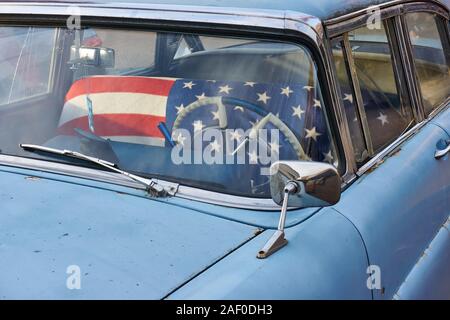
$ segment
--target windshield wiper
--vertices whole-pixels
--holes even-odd
[[[56,149],[42,146],[38,145],[28,144],[20,144],[21,148],[27,151],[33,152],[34,151],[38,151],[79,159],[99,165],[106,168],[110,170],[121,174],[136,182],[140,183],[145,186],[148,193],[153,196],[160,197],[167,196],[167,192],[164,187],[159,184],[153,179],[147,179],[130,173],[122,170],[114,163],[101,159],[89,156],[75,151],[67,150]]]

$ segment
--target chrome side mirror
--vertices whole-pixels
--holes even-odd
[[[335,167],[328,164],[316,162],[292,161],[281,161],[273,164],[270,169],[271,176],[270,181],[270,188],[272,197],[275,203],[282,205],[278,229],[265,245],[258,253],[257,257],[262,259],[267,257],[288,243],[285,237],[284,230],[287,208],[290,207],[305,208],[312,207],[324,207],[334,205],[340,200],[341,188],[341,180],[338,172]]]
[[[270,183],[270,187],[272,198],[277,204],[282,205],[284,199],[286,186],[291,183],[297,186],[296,192],[289,193],[288,207],[295,207],[303,208],[314,207],[324,207],[336,204],[340,200],[341,182],[339,174],[335,167],[326,163],[295,161],[281,161],[273,164],[270,169],[271,176]]]

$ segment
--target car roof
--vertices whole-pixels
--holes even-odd
[[[327,20],[360,10],[370,6],[393,2],[392,0],[111,0],[104,0],[102,1],[121,2],[156,4],[171,4],[180,5],[220,7],[233,8],[259,9],[278,10],[287,10],[299,12],[313,16],[323,20]],[[450,0],[438,0],[436,1],[448,5]]]
[[[380,5],[391,2],[414,2],[414,0],[395,1],[391,0],[188,0],[94,0],[50,0],[47,2],[62,2],[75,4],[78,3],[100,3],[98,4],[114,3],[133,4],[139,7],[139,4],[148,6],[152,4],[159,5],[171,5],[212,7],[237,8],[250,9],[294,11],[313,16],[325,21],[331,19],[350,13],[358,11],[374,5]],[[423,0],[419,2],[437,2],[443,4],[448,7],[450,6],[450,0]],[[30,2],[30,0],[19,0],[16,2]],[[12,2],[11,0],[7,0],[3,2]]]

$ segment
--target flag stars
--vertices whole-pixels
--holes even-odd
[[[202,100],[206,98],[206,96],[204,92],[202,94],[198,96],[197,94],[196,97],[198,100]]]
[[[213,111],[211,112],[213,116],[213,120],[218,120],[220,119],[219,112],[220,111]]]
[[[232,132],[230,132],[230,136],[231,140],[239,142],[241,141],[242,135],[236,130]]]
[[[328,153],[322,153],[324,157],[324,161],[329,163],[332,164],[334,159],[332,155],[331,149]]]
[[[309,92],[313,89],[315,88],[312,86],[304,86],[303,89]]]
[[[209,147],[210,145],[212,151],[216,152],[220,152],[221,150],[221,146],[218,142],[217,140],[213,140],[215,141],[209,144]]]
[[[201,120],[198,120],[193,123],[194,128],[194,132],[202,131],[204,127],[204,126]]]
[[[302,118],[302,114],[306,113],[304,112],[306,111],[302,110],[301,106],[299,105],[296,107],[292,107],[293,111],[292,117],[298,117],[300,119]]]
[[[266,94],[268,93],[266,91],[263,93],[257,93],[258,97],[258,100],[256,101],[260,101],[264,103],[265,104],[267,104],[268,100],[272,98]]]
[[[233,91],[233,88],[232,88],[227,85],[223,86],[219,86],[219,93],[222,93],[229,94],[232,89]]]
[[[353,98],[352,94],[344,94],[344,98],[343,99],[344,101],[348,101],[353,104]]]
[[[305,127],[306,134],[305,139],[311,138],[312,139],[317,142],[317,137],[321,135],[321,134],[316,131],[316,127],[311,128],[313,129],[306,129]]]
[[[384,125],[389,123],[387,115],[384,114],[380,112],[379,115],[380,116],[376,118],[381,121],[382,126],[384,126]]]
[[[287,95],[285,96],[290,97],[290,94],[294,92],[289,88],[291,87],[287,86],[286,88],[281,88],[281,95]]]
[[[256,151],[251,151],[253,152],[248,153],[249,159],[250,164],[256,164],[258,163],[258,159],[259,159]]]
[[[269,148],[270,146],[271,153],[277,153],[278,155],[280,147],[280,145],[276,142],[272,142],[274,143],[269,143]]]
[[[183,112],[185,108],[184,105],[185,104],[182,104],[179,106],[174,107],[177,109],[177,114],[179,114]]]
[[[313,99],[314,103],[314,105],[312,106],[320,108],[323,106],[321,106],[321,102],[319,100],[315,99]]]
[[[244,86],[254,87],[256,84],[256,82],[245,82]]]
[[[184,143],[187,138],[185,137],[180,133],[174,138],[174,141],[184,146]]]
[[[196,84],[192,82],[194,81],[189,81],[191,82],[185,82],[183,88],[187,88],[191,90],[194,88],[192,87],[196,85]]]

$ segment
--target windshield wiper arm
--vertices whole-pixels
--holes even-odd
[[[87,161],[101,166],[106,168],[110,170],[121,174],[127,177],[132,180],[142,184],[146,187],[147,192],[153,196],[166,196],[167,194],[165,188],[152,179],[147,179],[122,170],[114,163],[101,159],[86,155],[82,153],[74,151],[68,150],[64,150],[46,147],[38,145],[28,144],[20,144],[21,148],[27,151],[40,151],[48,153],[53,154],[70,157]]]

